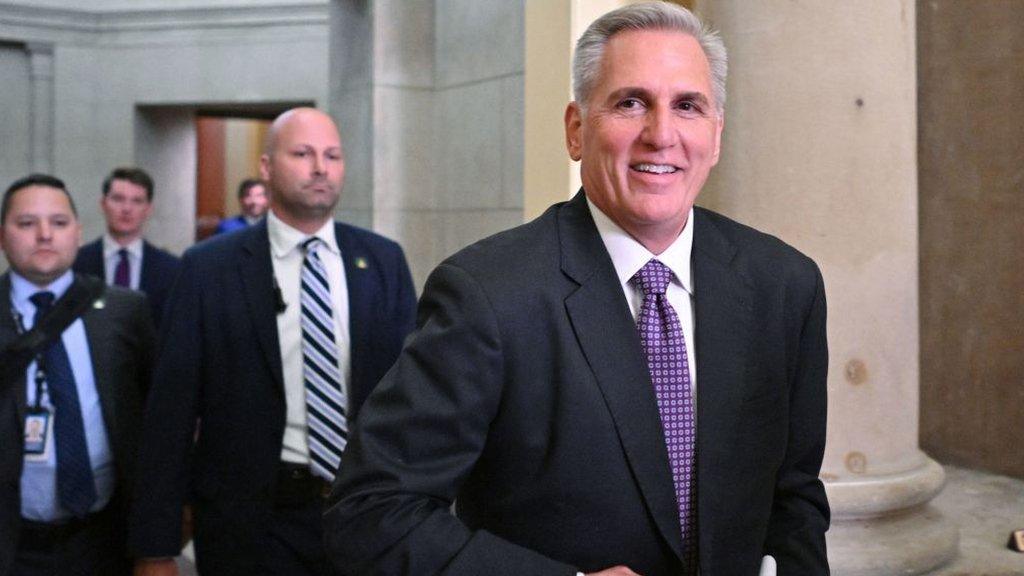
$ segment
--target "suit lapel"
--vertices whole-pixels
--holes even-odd
[[[159,278],[155,278],[155,270],[153,265],[155,258],[153,255],[153,248],[148,242],[144,241],[143,246],[139,289],[143,292],[148,294],[152,292],[152,287],[159,282]]]
[[[120,429],[117,419],[117,412],[114,408],[117,391],[110,367],[117,366],[117,359],[110,356],[117,351],[125,351],[116,344],[114,331],[116,327],[106,320],[105,303],[105,296],[101,296],[81,317],[84,326],[93,369],[94,381],[106,427],[111,434]]]
[[[725,454],[719,449],[742,423],[736,420],[737,408],[743,401],[750,352],[749,347],[753,326],[753,289],[749,280],[733,266],[737,249],[716,227],[703,211],[697,209],[695,215],[693,260],[696,357],[697,375],[698,481],[704,483],[699,491],[699,512],[702,526],[722,525],[713,507],[715,500],[715,484],[731,467],[729,460],[738,457],[733,450]]]
[[[98,276],[101,280],[106,278],[102,244],[102,237],[80,247],[73,267],[75,272]]]
[[[752,288],[748,280],[730,265],[737,250],[701,211],[696,211],[693,258],[695,301],[695,331],[698,378],[698,427],[707,432],[698,436],[706,440],[714,434],[719,434],[729,422],[724,420],[726,414],[734,413],[744,394],[743,384],[747,367],[745,361],[749,356],[748,346],[753,322],[752,301]]]
[[[365,343],[370,341],[369,336],[374,316],[373,303],[379,287],[374,280],[378,277],[376,271],[370,269],[371,261],[351,235],[348,229],[340,223],[335,223],[335,233],[341,254],[345,271],[348,297],[348,310],[350,343],[351,383],[363,382],[362,376],[366,355],[361,348]],[[358,405],[362,399],[350,398],[350,405]],[[354,395],[363,394],[363,390],[355,390],[353,385],[350,392]]]
[[[645,501],[664,539],[681,559],[682,555],[678,511],[662,427],[652,385],[637,331],[610,258],[592,220],[584,196],[580,193],[559,211],[559,221],[563,271],[581,286],[565,302],[567,313],[613,419],[624,450]]]
[[[2,313],[0,317],[0,350],[16,338],[18,334],[11,311],[12,307],[10,292],[10,273],[4,273],[0,278],[0,309]],[[14,398],[16,405],[16,412],[19,424],[15,427],[20,429],[21,423],[25,418],[26,398],[25,383],[23,377],[18,385],[14,385]]]
[[[238,233],[247,235],[241,243],[237,267],[238,281],[241,286],[248,311],[248,316],[254,327],[257,341],[262,351],[274,378],[275,388],[284,395],[283,372],[276,320],[275,285],[267,225],[265,218],[262,222]]]
[[[15,325],[11,310],[13,308],[10,297],[10,277],[8,273],[4,273],[0,278],[0,304],[3,312],[0,316],[0,347],[4,346],[11,341],[17,336],[17,329]]]

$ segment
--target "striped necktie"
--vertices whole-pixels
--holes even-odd
[[[326,244],[318,238],[312,237],[301,244],[305,254],[301,275],[301,292],[300,296],[303,362],[307,417],[308,440],[312,473],[333,482],[347,440],[346,401],[339,364],[339,354],[334,332],[335,325],[330,290],[324,265],[317,251]]]

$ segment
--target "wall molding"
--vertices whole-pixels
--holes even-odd
[[[123,35],[134,36],[138,33],[220,30],[224,31],[271,27],[278,28],[318,26],[328,27],[328,2],[286,2],[238,7],[195,7],[98,11],[32,6],[0,1],[0,39],[47,38],[53,35],[71,36],[84,41],[97,41],[108,35],[116,36]]]

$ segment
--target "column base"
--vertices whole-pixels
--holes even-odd
[[[894,515],[862,520],[842,520],[834,522],[826,535],[831,572],[833,576],[870,576],[919,575],[938,568],[952,560],[957,554],[959,539],[959,530],[936,509],[930,506],[924,506]]]
[[[941,466],[922,453],[918,453],[922,465],[902,473],[880,476],[867,476],[827,482],[826,487],[832,511],[832,525],[826,535],[830,565],[833,576],[883,576],[923,574],[947,563],[956,556],[959,542],[959,530],[937,510],[927,504],[942,488],[945,476]]]

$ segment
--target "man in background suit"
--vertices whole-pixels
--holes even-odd
[[[244,228],[259,222],[268,209],[268,202],[264,185],[259,179],[245,179],[240,184],[237,192],[241,214],[221,221],[215,231],[215,235]]]
[[[186,252],[178,282],[172,294],[142,440],[138,491],[132,514],[130,542],[139,574],[175,574],[173,558],[180,551],[182,505],[193,504],[197,567],[200,573],[221,576],[259,574],[319,576],[333,574],[323,548],[321,518],[329,481],[334,476],[350,423],[367,395],[394,361],[413,322],[415,295],[404,254],[397,244],[373,233],[333,221],[332,216],[341,191],[344,168],[341,140],[334,122],[321,111],[302,107],[284,113],[272,124],[260,169],[270,193],[271,208],[266,218],[255,226],[207,240]]]
[[[143,239],[143,228],[153,209],[154,184],[150,175],[140,168],[115,168],[103,182],[100,204],[106,221],[107,232],[96,240],[82,247],[74,264],[74,272],[100,277],[108,284],[143,291],[148,297],[154,323],[158,326],[162,319],[165,302],[178,270],[179,258],[155,246]]]
[[[693,204],[719,154],[725,94],[726,53],[720,39],[683,7],[661,2],[630,5],[599,18],[580,39],[574,57],[575,99],[565,111],[567,149],[581,164],[583,191],[530,223],[479,242],[443,262],[430,276],[420,303],[417,328],[397,362],[368,399],[352,432],[325,521],[329,554],[346,574],[542,575],[611,574],[735,576],[770,573],[773,556],[780,574],[828,574],[824,536],[830,515],[819,473],[825,438],[826,370],[825,303],[821,275],[812,261],[784,243]]]
[[[74,204],[60,179],[38,174],[14,182],[4,194],[0,218],[0,246],[9,261],[10,271],[0,276],[0,352],[4,381],[0,383],[0,425],[3,431],[0,458],[0,575],[111,575],[131,572],[125,545],[127,507],[143,404],[153,360],[155,335],[144,296],[117,288],[108,288],[98,279],[74,275],[70,270],[81,237]],[[50,330],[48,338],[33,340],[47,330],[61,314],[66,319],[61,328]],[[17,346],[32,340],[33,346]]]

